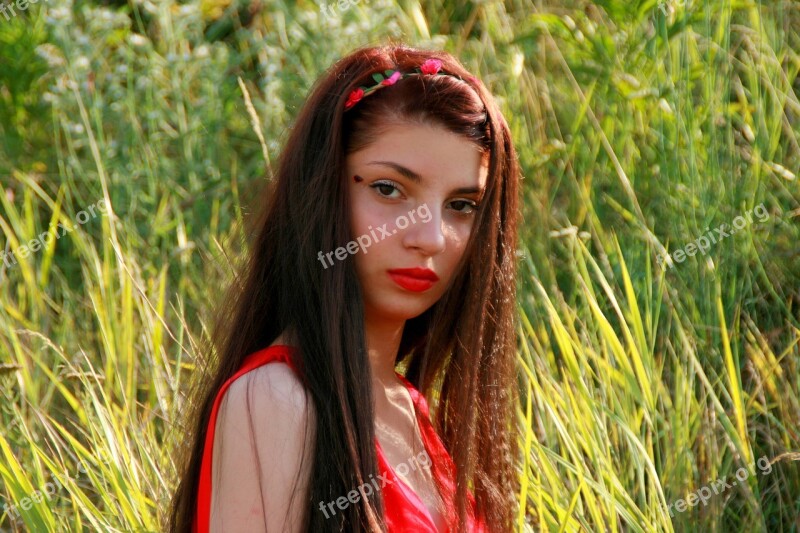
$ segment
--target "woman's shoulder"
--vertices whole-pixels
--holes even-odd
[[[229,402],[243,407],[248,405],[251,409],[275,406],[280,406],[303,412],[306,408],[306,391],[291,359],[291,352],[295,349],[290,346],[275,343],[269,347],[248,355],[239,371],[232,377],[225,395]]]
[[[291,365],[274,355],[281,349],[271,347],[247,357],[241,369],[227,382],[227,388],[221,392],[218,416],[213,422],[212,449],[208,468],[214,472],[208,478],[206,492],[211,493],[211,478],[215,479],[213,497],[209,495],[207,505],[201,507],[213,526],[226,525],[225,530],[262,531],[262,522],[270,530],[296,530],[304,511],[291,496],[298,471],[302,473],[300,480],[303,492],[308,488],[315,432],[315,412],[303,385]],[[287,509],[291,509],[287,524],[283,522]]]
[[[306,393],[301,381],[294,371],[288,364],[276,360],[253,369],[240,376],[232,382],[226,394],[232,402],[241,404],[248,403],[252,407],[262,406],[266,404],[279,404],[296,409],[305,409]]]

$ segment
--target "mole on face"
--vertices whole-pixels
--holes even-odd
[[[356,183],[364,181],[362,177],[358,175],[354,175],[353,178]]]

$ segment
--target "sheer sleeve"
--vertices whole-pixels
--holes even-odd
[[[313,455],[315,424],[313,404],[307,396],[300,381],[288,365],[276,362],[259,367],[236,379],[230,386],[222,399],[216,424],[213,449],[210,532],[259,532],[299,532],[308,509],[307,498]],[[305,425],[308,418],[310,422],[308,432]]]

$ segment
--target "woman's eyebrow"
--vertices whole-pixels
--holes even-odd
[[[455,195],[466,195],[475,194],[482,195],[483,190],[477,187],[460,187],[462,188],[457,188],[451,191],[450,194]]]
[[[414,171],[397,163],[389,161],[373,161],[367,164],[370,165],[380,165],[387,166],[393,169],[415,183],[419,183],[423,181],[422,177]]]
[[[414,171],[400,164],[390,161],[373,161],[367,164],[370,165],[380,165],[390,167],[413,182],[418,184],[424,181],[420,175]],[[475,187],[463,187],[452,190],[452,194],[478,194],[483,192],[481,188]]]

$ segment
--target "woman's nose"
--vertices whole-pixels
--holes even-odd
[[[433,255],[444,251],[446,244],[445,228],[443,226],[443,220],[440,208],[427,208],[427,217],[423,218],[418,215],[414,218],[415,222],[410,222],[408,227],[403,230],[403,245],[410,248],[415,248],[428,255]]]

